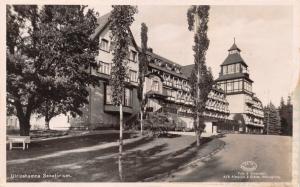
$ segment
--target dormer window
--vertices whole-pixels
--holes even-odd
[[[166,68],[170,70],[172,70],[172,67],[168,64],[166,62]]]
[[[108,40],[104,39],[101,39],[100,44],[100,49],[108,52],[109,50],[109,44]]]
[[[162,64],[163,63],[159,60],[157,59],[155,60],[156,64],[156,65],[161,66]]]

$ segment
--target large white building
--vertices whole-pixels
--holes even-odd
[[[242,58],[240,54],[241,51],[234,42],[232,46],[228,51],[229,53],[227,57],[221,65],[221,71],[219,77],[216,81],[219,86],[225,91],[227,98],[228,103],[229,101],[230,119],[237,120],[240,124],[240,131],[248,133],[263,133],[263,127],[264,129],[263,120],[264,115],[262,103],[255,95],[252,90],[253,81],[250,79],[249,74],[248,66]]]

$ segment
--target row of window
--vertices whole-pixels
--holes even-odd
[[[254,113],[255,114],[264,115],[263,110],[261,109],[253,108],[246,106],[245,107],[246,111],[250,111]]]
[[[227,66],[222,66],[222,73],[223,75],[237,73],[243,72],[247,72],[248,71],[246,66],[243,65],[239,63],[235,63],[237,64],[225,65]]]
[[[100,41],[99,48],[104,51],[109,52],[113,49],[114,43],[113,45],[112,41],[109,48],[109,41],[105,39],[102,38]],[[137,62],[137,52],[133,50],[130,50],[129,56],[128,59],[132,61]]]
[[[103,62],[100,61],[98,65],[99,65],[98,72],[101,73],[109,75],[111,74],[111,68],[112,64],[111,63],[107,63]],[[137,71],[131,70],[129,70],[129,81],[134,82],[138,82],[138,76]]]
[[[153,60],[149,62],[151,62],[158,66],[163,67],[164,67],[169,70],[174,71],[177,73],[181,73],[180,68],[176,65],[175,64],[163,63],[161,60],[157,59],[153,59]]]
[[[223,81],[218,83],[223,90],[227,93],[229,93],[241,91],[246,90],[244,91],[252,92],[252,87],[251,83],[245,80],[239,79],[235,80],[233,80]]]
[[[128,88],[125,88],[122,100],[122,104],[125,106],[131,107],[132,105],[132,90]],[[107,85],[105,91],[106,89],[106,96],[105,103],[108,104],[113,104],[112,101],[112,90],[110,85]]]
[[[177,91],[165,88],[163,88],[163,94],[167,95],[167,96],[176,98],[177,99],[186,99],[184,100],[189,101],[191,99],[191,95],[190,94],[186,94],[181,91],[178,91],[177,93]]]

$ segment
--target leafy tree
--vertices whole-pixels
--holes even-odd
[[[169,116],[171,115],[167,113],[161,113],[156,112],[152,113],[149,113],[147,118],[144,122],[144,126],[145,130],[149,130],[153,135],[158,137],[161,136],[166,136],[170,130],[175,130],[177,124],[176,123],[173,117]]]
[[[213,78],[211,73],[208,69],[205,63],[206,59],[205,55],[209,45],[209,39],[207,38],[207,34],[208,26],[207,26],[209,19],[209,12],[210,6],[192,6],[188,9],[187,13],[188,23],[188,30],[194,30],[195,33],[194,38],[194,47],[193,45],[195,67],[189,79],[189,83],[192,89],[191,94],[194,99],[194,106],[193,110],[195,114],[194,117],[194,127],[196,134],[197,146],[200,146],[200,139],[201,135],[205,128],[203,113],[204,113],[205,109],[206,102],[208,98],[208,95],[212,88],[213,82]]]
[[[287,105],[291,105],[291,96],[289,95],[287,99]]]
[[[58,111],[65,112],[70,111],[72,115],[81,114],[80,108],[89,101],[87,99],[88,94],[87,85],[98,85],[98,80],[94,77],[90,75],[86,69],[89,67],[96,67],[95,57],[98,52],[98,42],[89,38],[94,31],[97,25],[95,14],[93,10],[89,10],[85,11],[86,6],[60,5],[45,5],[40,9],[35,5],[15,5],[13,6],[7,6],[7,53],[7,106],[13,108],[20,123],[20,135],[29,135],[31,114],[36,112],[44,116],[43,108],[47,110],[52,106],[63,105],[65,106]],[[51,101],[51,105],[46,104]]]
[[[293,106],[291,102],[291,96],[288,96],[287,100],[287,104],[281,105],[279,109],[279,112],[281,120],[281,131],[282,135],[287,135],[292,136],[293,132]]]
[[[145,76],[148,70],[148,62],[146,54],[148,46],[147,48],[148,35],[147,37],[147,35],[148,29],[145,23],[142,23],[141,26],[141,51],[139,54],[139,82],[138,93],[138,97],[140,104],[140,122],[141,134],[143,134],[143,118],[144,108],[146,104],[145,100],[143,97],[143,87],[145,79]]]
[[[283,108],[285,106],[285,102],[283,97],[281,97],[280,104],[280,108]]]
[[[275,106],[270,102],[269,105],[264,108],[264,118],[263,123],[264,121],[265,130],[267,134],[272,134],[279,135],[281,130],[281,128],[279,112]]]
[[[111,40],[115,43],[112,54],[113,54],[113,65],[111,71],[111,77],[110,82],[112,89],[112,103],[117,106],[119,106],[120,122],[120,129],[119,152],[119,174],[122,181],[122,174],[121,176],[122,171],[120,162],[122,154],[123,138],[123,115],[122,104],[123,100],[122,99],[124,94],[125,88],[125,81],[128,76],[127,73],[127,62],[126,58],[129,53],[129,47],[131,38],[130,33],[130,26],[134,20],[134,15],[137,11],[136,7],[128,5],[113,5],[112,7],[113,9],[110,16],[110,23],[109,27],[111,32]]]

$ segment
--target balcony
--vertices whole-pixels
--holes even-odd
[[[166,86],[173,87],[173,83],[169,81],[164,81],[163,84],[164,85]]]
[[[175,102],[175,97],[169,96],[167,96],[166,100],[170,101]]]
[[[189,105],[193,105],[194,104],[193,101],[189,100],[185,100],[184,103],[184,104]]]
[[[261,123],[256,122],[252,121],[249,121],[249,120],[245,122],[247,124],[245,125],[250,125],[258,127],[263,127],[265,126]]]
[[[161,110],[162,112],[169,113],[177,114],[177,108],[166,107],[162,107]]]
[[[108,104],[105,104],[104,107],[104,111],[108,113],[119,113],[119,106],[112,105]],[[133,111],[132,107],[127,106],[123,106],[122,109],[123,109],[123,113],[126,114],[132,114],[133,112]]]
[[[186,85],[183,85],[182,88],[184,91],[189,92],[190,91],[190,87]]]
[[[254,105],[256,103],[251,99],[246,99],[246,101],[245,102],[250,105]]]

